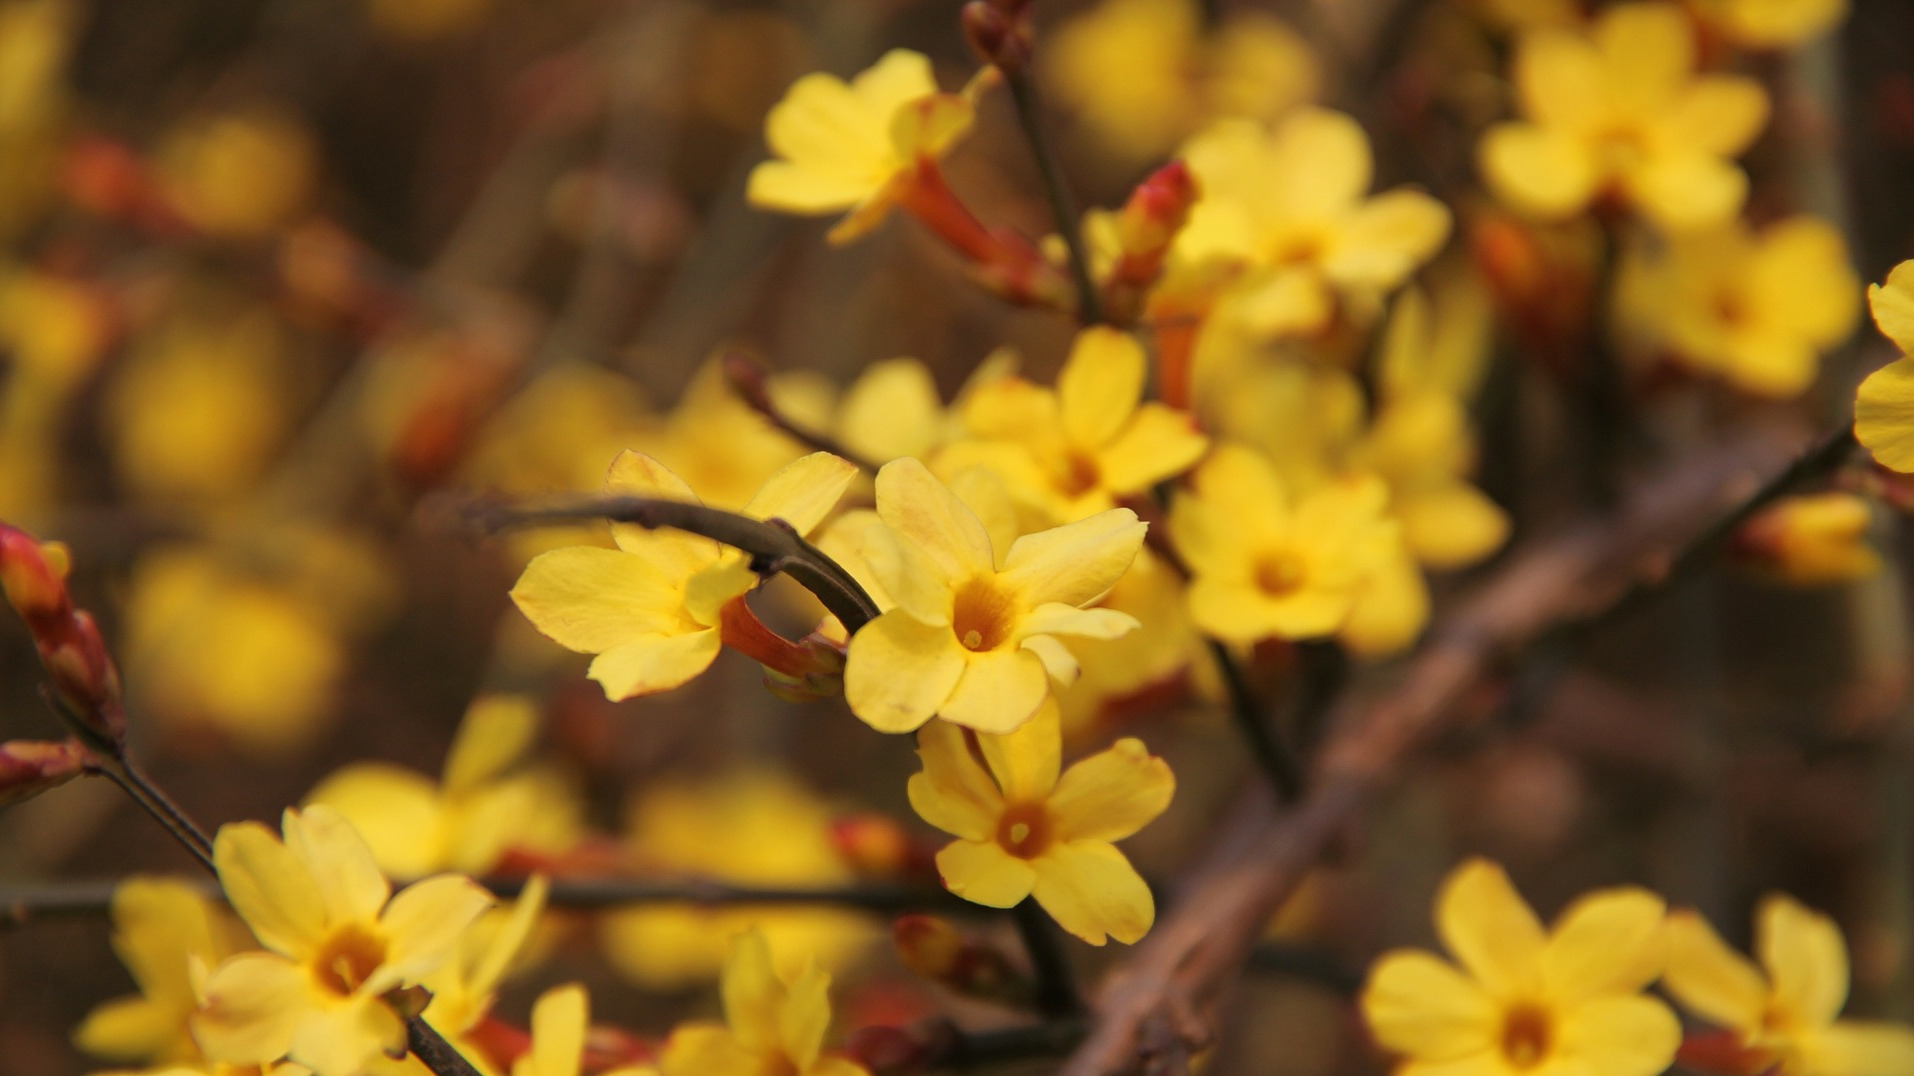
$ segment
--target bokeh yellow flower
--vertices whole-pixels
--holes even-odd
[[[156,1065],[189,1064],[203,1059],[187,1022],[200,1005],[190,974],[194,962],[209,967],[248,947],[243,929],[217,905],[188,883],[165,878],[134,876],[115,886],[110,913],[114,925],[113,946],[141,993],[106,1002],[93,1010],[74,1033],[75,1043],[86,1052],[113,1061]]]
[[[1905,1024],[1839,1019],[1849,988],[1848,953],[1837,923],[1782,894],[1765,898],[1756,912],[1756,947],[1761,967],[1727,946],[1706,921],[1690,910],[1678,910],[1668,918],[1669,955],[1664,984],[1684,1008],[1733,1032],[1741,1047],[1753,1053],[1751,1071],[1758,1069],[1782,1076],[1887,1076],[1914,1071],[1914,1029]]]
[[[463,933],[493,900],[468,878],[445,874],[417,882],[394,895],[365,844],[343,817],[322,806],[284,812],[283,841],[257,822],[223,825],[215,841],[214,859],[227,899],[267,951],[232,956],[211,972],[203,986],[205,1006],[192,1020],[193,1033],[209,1057],[234,1064],[267,1064],[287,1057],[323,1076],[353,1076],[378,1054],[403,1051],[406,1040],[402,1018],[382,998],[388,991],[413,984],[451,958]]]
[[[895,605],[851,636],[845,672],[845,697],[856,715],[882,732],[911,732],[935,715],[983,731],[1009,732],[1033,716],[1049,693],[1050,679],[1073,679],[1077,664],[1057,635],[1110,638],[1134,629],[1135,619],[1115,611],[1082,608],[1103,596],[1128,568],[1142,542],[1145,527],[1129,509],[1112,509],[1067,525],[1015,538],[1013,533],[991,533],[977,513],[912,457],[888,463],[876,476],[877,513],[883,524],[865,529],[862,550],[871,573]]]
[[[863,1067],[847,1059],[822,1053],[830,1021],[829,974],[808,963],[792,981],[784,981],[775,969],[770,948],[763,934],[754,930],[736,937],[724,969],[722,990],[726,1023],[688,1023],[675,1029],[666,1044],[660,1063],[665,1076],[761,1076],[770,1072],[795,1076],[870,1076]]]
[[[965,401],[963,416],[967,438],[951,444],[936,460],[938,470],[950,474],[972,465],[989,466],[1004,479],[1012,496],[1042,525],[1069,523],[1115,506],[1122,498],[1140,495],[1195,464],[1209,444],[1188,415],[1144,398],[1149,360],[1133,335],[1107,327],[1090,327],[1079,333],[1053,390],[1014,376],[981,384]]]
[[[967,133],[974,121],[975,107],[969,95],[939,92],[928,58],[910,50],[894,49],[848,83],[828,73],[814,72],[796,81],[766,118],[766,141],[776,157],[757,166],[750,176],[746,198],[754,206],[791,213],[819,215],[850,211],[827,235],[832,243],[846,243],[874,229],[914,182],[921,163],[937,161]]]
[[[1776,397],[1797,396],[1812,383],[1824,354],[1848,338],[1859,312],[1861,288],[1839,231],[1825,221],[1797,216],[1765,228],[1757,235],[1742,225],[1674,236],[1657,255],[1643,256],[1635,269],[1625,272],[1624,300],[1652,336],[1679,361],[1752,393]]]
[[[163,188],[174,210],[192,225],[217,238],[260,240],[287,223],[304,207],[313,186],[317,155],[312,139],[304,125],[282,110],[256,105],[243,111],[203,118],[174,131],[158,151],[158,167]]]
[[[1789,585],[1808,587],[1849,582],[1879,574],[1883,562],[1867,540],[1872,518],[1868,500],[1858,495],[1839,490],[1787,498],[1773,505],[1744,524],[1734,539],[1733,550],[1739,560]]]
[[[582,984],[568,983],[545,991],[535,1003],[531,1015],[531,1039],[529,1049],[513,1063],[510,1076],[580,1076],[589,1027],[589,996]],[[656,1070],[648,1066],[619,1066],[601,1071],[601,1076],[656,1076]]]
[[[1776,49],[1804,45],[1837,26],[1848,14],[1848,0],[1687,0],[1696,14],[1737,44],[1756,49]]]
[[[1877,327],[1899,348],[1904,356],[1871,373],[1860,386],[1857,395],[1854,426],[1856,437],[1884,467],[1904,473],[1914,472],[1914,358],[1907,357],[1914,354],[1914,260],[1895,265],[1885,284],[1870,285],[1867,295]]]
[[[1665,1004],[1641,993],[1663,970],[1665,902],[1643,889],[1626,887],[1597,891],[1580,898],[1546,931],[1497,865],[1476,858],[1459,866],[1444,883],[1436,904],[1436,926],[1444,944],[1461,967],[1424,950],[1398,949],[1379,957],[1361,997],[1362,1012],[1380,1045],[1402,1057],[1396,1071],[1404,1075],[1439,1071],[1457,1076],[1497,1076],[1570,1071],[1596,1076],[1655,1076],[1668,1068],[1682,1039],[1679,1022]]]
[[[307,796],[308,804],[323,804],[344,816],[365,839],[381,869],[391,877],[414,878],[445,870],[481,875],[495,868],[508,852],[557,854],[571,847],[583,833],[576,791],[553,769],[521,766],[539,728],[535,701],[523,696],[491,695],[474,700],[454,736],[439,783],[400,766],[374,761],[352,763],[322,780]]]
[[[1724,224],[1739,211],[1747,192],[1747,175],[1732,161],[1754,141],[1768,117],[1768,97],[1757,82],[1737,76],[1696,74],[1695,35],[1686,13],[1673,3],[1625,3],[1607,9],[1587,33],[1543,28],[1522,35],[1515,55],[1513,77],[1524,119],[1491,127],[1480,145],[1480,167],[1497,196],[1520,211],[1551,219],[1575,216],[1600,197],[1613,194],[1668,231]]]
[[[1181,150],[1203,192],[1176,244],[1177,257],[1192,263],[1221,262],[1240,266],[1244,275],[1231,292],[1231,311],[1245,324],[1266,335],[1314,332],[1326,326],[1342,302],[1369,308],[1432,257],[1448,238],[1452,215],[1442,203],[1420,191],[1401,187],[1371,197],[1373,163],[1367,136],[1352,117],[1326,109],[1306,108],[1292,112],[1272,129],[1244,120],[1219,121],[1193,137]]]
[[[721,648],[723,610],[758,585],[745,554],[704,537],[663,528],[653,531],[628,523],[611,527],[618,548],[566,547],[541,554],[528,565],[512,592],[513,601],[538,630],[568,649],[596,655],[589,672],[613,701],[678,688],[708,668]],[[816,528],[835,505],[857,471],[853,465],[827,453],[815,453],[795,461],[770,478],[741,513],[760,519],[780,518],[804,535]],[[614,461],[603,490],[607,496],[643,496],[698,504],[698,497],[682,479],[648,456],[627,450]]]
[[[923,819],[957,838],[937,854],[937,865],[947,887],[958,896],[986,906],[1007,908],[1033,897],[1066,931],[1096,946],[1111,937],[1130,945],[1144,936],[1154,921],[1154,903],[1148,887],[1113,842],[1132,836],[1168,808],[1176,783],[1169,767],[1135,738],[1124,738],[1108,749],[1077,762],[1059,775],[1062,736],[1058,708],[1051,702],[1019,730],[1001,735],[971,732],[938,720],[919,731],[919,753],[923,767],[907,784],[911,805]]]

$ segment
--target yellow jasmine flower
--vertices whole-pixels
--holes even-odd
[[[1232,644],[1248,645],[1265,638],[1303,639],[1336,634],[1352,619],[1367,588],[1385,565],[1402,559],[1400,530],[1386,512],[1387,487],[1373,477],[1334,481],[1302,497],[1293,496],[1271,464],[1259,454],[1237,445],[1220,446],[1196,473],[1193,491],[1178,496],[1171,508],[1171,534],[1191,573],[1190,612],[1200,630]]]
[[[189,223],[214,237],[247,240],[266,238],[303,208],[312,187],[317,155],[310,134],[301,122],[277,109],[255,107],[246,111],[202,118],[173,132],[157,152],[159,180],[174,210]]]
[[[1098,606],[1135,616],[1140,628],[1115,640],[1081,639],[1072,643],[1072,654],[1080,661],[1080,676],[1058,695],[1067,736],[1074,735],[1088,726],[1108,706],[1173,682],[1193,665],[1207,673],[1207,647],[1189,617],[1183,577],[1147,546],[1139,550],[1135,562]]]
[[[1445,882],[1435,904],[1437,933],[1461,967],[1424,950],[1400,949],[1384,954],[1373,968],[1361,998],[1362,1011],[1379,1044],[1403,1057],[1396,1071],[1404,1076],[1438,1071],[1455,1076],[1516,1076],[1527,1073],[1579,1072],[1592,1076],[1655,1076],[1668,1068],[1682,1039],[1679,1022],[1665,1004],[1641,993],[1662,969],[1664,901],[1643,889],[1622,887],[1592,892],[1572,904],[1547,931],[1498,866],[1475,858],[1459,866]]]
[[[1905,473],[1914,472],[1914,360],[1905,356],[1914,355],[1914,260],[1897,264],[1884,285],[1870,285],[1868,297],[1876,325],[1901,351],[1904,356],[1873,372],[1861,384],[1857,394],[1854,429],[1857,438],[1883,467]]]
[[[547,990],[535,1002],[531,1016],[531,1043],[529,1049],[513,1065],[510,1076],[579,1076],[589,1028],[589,997],[583,985],[570,983]],[[648,1066],[619,1066],[602,1072],[601,1076],[656,1076],[656,1070]]]
[[[343,815],[366,840],[382,870],[393,877],[414,878],[445,869],[478,875],[493,869],[511,851],[558,853],[570,848],[582,835],[581,807],[574,792],[557,773],[544,767],[515,771],[539,731],[536,703],[520,695],[481,696],[469,707],[448,752],[441,781],[436,783],[412,770],[381,762],[351,763],[320,782],[307,796],[308,804],[323,804]]]
[[[588,675],[602,685],[609,699],[618,700],[677,688],[708,668],[720,649],[725,611],[759,583],[746,554],[697,535],[665,529],[650,531],[632,524],[613,524],[612,533],[618,548],[566,547],[541,554],[528,565],[512,592],[512,599],[538,630],[570,650],[596,654]],[[771,477],[741,512],[759,519],[779,518],[806,535],[832,510],[857,470],[853,465],[827,453],[814,453],[793,462]],[[628,450],[614,461],[603,490],[606,496],[632,495],[700,503],[688,484],[651,457]]]
[[[1264,335],[1316,332],[1328,324],[1339,301],[1371,304],[1430,259],[1448,238],[1452,216],[1440,201],[1404,187],[1369,197],[1373,164],[1366,134],[1351,116],[1323,109],[1305,108],[1291,113],[1271,130],[1245,120],[1221,120],[1193,137],[1181,151],[1204,193],[1176,242],[1177,256],[1191,262],[1220,261],[1243,266],[1246,275],[1230,294],[1230,312]]]
[[[629,805],[624,841],[634,869],[646,877],[693,879],[748,886],[830,889],[852,884],[858,875],[833,840],[832,828],[840,813],[811,789],[780,770],[747,767],[691,778],[649,782]],[[852,910],[824,906],[716,907],[641,905],[611,911],[602,916],[603,951],[615,970],[651,990],[683,990],[717,977],[730,950],[730,939],[747,930],[759,930],[780,954],[804,954],[829,970],[839,970],[863,956],[881,936],[883,926]],[[780,969],[796,975],[794,964]]]
[[[1689,6],[1700,16],[1734,42],[1750,48],[1773,49],[1803,45],[1836,27],[1848,14],[1848,0],[1688,0]]]
[[[1741,1047],[1752,1053],[1750,1071],[1772,1071],[1781,1076],[1895,1076],[1914,1071],[1914,1029],[1904,1024],[1838,1019],[1849,989],[1848,955],[1839,927],[1830,919],[1779,893],[1763,900],[1756,914],[1756,947],[1761,967],[1731,949],[1697,913],[1683,909],[1672,914],[1668,921],[1669,955],[1664,985],[1686,1009],[1733,1032]]]
[[[352,1076],[378,1054],[402,1052],[406,1039],[402,1018],[382,999],[389,990],[415,984],[451,957],[464,932],[493,899],[467,877],[445,874],[417,882],[394,895],[365,844],[343,817],[322,806],[284,812],[282,840],[253,822],[222,826],[215,841],[214,859],[226,898],[268,951],[232,956],[212,971],[203,986],[205,1006],[192,1021],[193,1033],[209,1057],[232,1064],[265,1064],[287,1057],[323,1076]]]
[[[1005,478],[1013,495],[1045,522],[1071,522],[1114,506],[1120,498],[1141,494],[1192,466],[1209,446],[1188,415],[1143,398],[1149,362],[1135,336],[1100,325],[1079,331],[1054,391],[1011,376],[981,385],[967,399],[962,415],[971,440],[959,441],[938,457],[939,470],[954,472],[974,463],[992,467]]]
[[[1785,498],[1744,524],[1733,540],[1733,551],[1740,560],[1790,585],[1807,587],[1849,582],[1879,574],[1883,561],[1866,539],[1872,522],[1868,499],[1845,491],[1828,492]]]
[[[1068,682],[1077,664],[1057,635],[1113,638],[1137,627],[1135,619],[1117,611],[1082,608],[1102,597],[1129,568],[1147,528],[1129,509],[1112,509],[1067,525],[1009,540],[1014,529],[992,534],[977,513],[914,458],[887,463],[876,478],[876,511],[883,525],[865,528],[863,551],[869,569],[895,606],[862,628],[849,641],[844,692],[854,714],[882,732],[911,732],[935,715],[983,731],[1008,732],[1031,718],[1048,695],[1050,678]]]
[[[786,983],[774,969],[770,948],[763,935],[754,930],[736,937],[723,973],[722,992],[726,1023],[689,1023],[676,1028],[667,1042],[660,1062],[664,1076],[762,1076],[771,1072],[793,1076],[870,1076],[864,1068],[848,1059],[825,1055],[821,1050],[831,1017],[828,993],[831,976],[808,963],[795,979]]]
[[[806,453],[804,446],[753,410],[730,384],[719,360],[703,364],[661,424],[628,440],[627,446],[649,455],[684,479],[708,505],[734,511],[742,508],[770,476]],[[826,428],[832,388],[822,378],[799,371],[773,374],[766,385],[769,396],[784,414],[813,428]]]
[[[796,81],[766,118],[766,141],[777,158],[760,164],[751,173],[746,197],[753,206],[812,216],[850,211],[827,235],[831,243],[844,244],[874,229],[916,181],[921,163],[934,163],[967,134],[975,118],[974,103],[969,95],[940,93],[927,56],[895,48],[849,82],[824,72],[813,72]]]
[[[1514,208],[1539,217],[1560,218],[1580,213],[1601,196],[1615,194],[1667,231],[1724,224],[1739,211],[1747,191],[1747,176],[1731,161],[1751,144],[1767,119],[1768,101],[1758,82],[1738,76],[1697,75],[1693,28],[1682,8],[1670,3],[1626,3],[1607,9],[1588,32],[1541,28],[1522,35],[1515,56],[1513,78],[1524,120],[1499,124],[1488,131],[1480,146],[1481,168],[1495,193]]]
[[[421,978],[421,984],[432,996],[422,1016],[469,1057],[484,1057],[484,1051],[466,1037],[486,1019],[495,1000],[497,988],[519,960],[546,907],[548,884],[543,875],[533,875],[509,910],[494,908],[467,930],[449,960]],[[408,1058],[407,1068],[417,1060]]]
[[[1099,149],[1132,162],[1158,158],[1205,120],[1219,115],[1268,120],[1316,95],[1320,73],[1306,43],[1280,21],[1260,12],[1231,12],[1211,34],[1204,31],[1202,11],[1190,0],[1106,0],[1084,14],[1066,21],[1044,42],[1045,64],[1042,68],[1058,100],[1072,107]]]
[[[907,783],[911,805],[924,820],[958,838],[939,852],[935,860],[946,885],[954,894],[981,905],[1009,908],[1032,896],[1066,931],[1096,946],[1111,936],[1128,945],[1142,938],[1154,921],[1154,901],[1146,884],[1113,843],[1137,832],[1167,809],[1174,792],[1174,777],[1166,763],[1150,754],[1140,740],[1125,737],[1107,750],[1077,762],[1060,775],[1061,729],[1057,706],[1051,702],[1019,730],[1001,735],[969,732],[945,722],[933,722],[919,731],[919,754],[924,768]]]
[[[1623,299],[1672,355],[1697,369],[1718,374],[1737,387],[1766,396],[1791,397],[1805,390],[1817,374],[1821,357],[1848,337],[1858,314],[1861,288],[1839,231],[1823,220],[1803,216],[1781,221],[1756,235],[1743,225],[1675,236],[1657,257],[1638,258]]]
[[[111,906],[114,949],[140,989],[139,994],[112,1000],[94,1009],[74,1033],[75,1044],[86,1052],[115,1061],[160,1064],[197,1062],[202,1055],[187,1022],[200,1005],[189,972],[195,961],[208,967],[245,948],[242,930],[213,902],[185,883],[165,878],[134,877],[121,882],[114,890]]]

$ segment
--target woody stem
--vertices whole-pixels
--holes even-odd
[[[1091,274],[1088,255],[1075,205],[1065,184],[1060,161],[1043,125],[1036,89],[1026,66],[1013,65],[1011,69],[1002,68],[1018,119],[1029,143],[1060,235],[1068,251],[1071,275],[1078,295],[1078,318],[1085,326],[1107,322],[1100,295]]]

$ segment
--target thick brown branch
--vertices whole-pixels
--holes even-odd
[[[1385,780],[1449,716],[1468,689],[1504,668],[1509,658],[1559,625],[1585,622],[1645,587],[1665,584],[1672,564],[1692,570],[1706,554],[1670,557],[1666,550],[1714,549],[1724,520],[1745,518],[1748,501],[1772,497],[1841,462],[1835,435],[1789,466],[1787,442],[1773,430],[1756,430],[1697,455],[1648,486],[1617,515],[1583,525],[1517,553],[1492,580],[1436,628],[1395,685],[1381,697],[1346,702],[1317,761],[1308,794],[1294,810],[1281,814],[1264,798],[1253,799],[1223,827],[1227,836],[1182,891],[1182,897],[1126,964],[1113,971],[1094,1007],[1093,1027],[1060,1076],[1108,1076],[1139,1071],[1205,1045],[1212,1026],[1208,1014],[1224,984],[1242,969],[1266,922]],[[1644,565],[1658,560],[1662,570],[1645,572]]]

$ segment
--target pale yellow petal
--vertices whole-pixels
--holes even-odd
[[[1773,986],[1773,1004],[1809,1026],[1831,1024],[1846,1002],[1849,986],[1849,969],[1846,947],[1839,928],[1830,917],[1816,912],[1784,895],[1771,895],[1762,901],[1756,912],[1757,951]]]
[[[576,982],[548,989],[535,1002],[531,1015],[531,1032],[530,1071],[537,1076],[578,1076],[589,1018],[589,1001],[585,988]]]
[[[616,523],[611,526],[614,540],[620,550],[642,556],[653,572],[665,578],[682,578],[707,565],[719,555],[720,547],[710,539],[666,528],[651,530],[630,523]],[[635,496],[697,504],[703,503],[685,481],[653,457],[627,449],[617,456],[609,468],[601,491],[608,497]]]
[[[1447,240],[1453,224],[1450,212],[1441,202],[1419,191],[1397,188],[1369,200],[1348,217],[1335,234],[1323,261],[1324,274],[1339,286],[1384,289],[1396,287],[1437,253]]]
[[[1457,482],[1418,490],[1400,498],[1394,510],[1402,524],[1404,538],[1419,561],[1437,570],[1465,567],[1496,551],[1506,541],[1511,526],[1507,514],[1481,491],[1465,483]]]
[[[482,995],[494,991],[536,927],[546,904],[549,884],[544,874],[533,874],[526,882],[512,908],[506,922],[494,935],[484,951],[472,965],[466,977],[467,987],[475,994]]]
[[[423,776],[387,763],[355,763],[327,777],[308,794],[307,803],[327,805],[349,820],[365,840],[379,866],[392,877],[416,877],[443,867],[445,814],[437,785]]]
[[[1187,596],[1191,618],[1204,633],[1228,641],[1245,644],[1268,638],[1304,639],[1333,634],[1347,622],[1356,597],[1350,589],[1304,589],[1274,598],[1244,583],[1199,576],[1190,585]]]
[[[1548,29],[1522,35],[1513,64],[1513,75],[1525,115],[1541,124],[1573,131],[1586,130],[1597,122],[1603,95],[1602,57],[1590,41],[1578,34]]]
[[[713,629],[680,634],[636,636],[605,650],[591,664],[587,675],[602,685],[608,699],[616,701],[640,695],[657,693],[679,687],[708,669],[721,647],[720,632]]]
[[[309,951],[321,941],[327,929],[326,907],[308,866],[267,829],[255,822],[222,825],[215,840],[214,858],[222,886],[228,900],[264,947],[296,957]]]
[[[331,923],[369,922],[376,918],[392,890],[363,838],[343,815],[320,803],[301,811],[290,809],[284,812],[282,827],[287,847],[307,865]]]
[[[1661,974],[1666,961],[1666,946],[1663,931],[1666,903],[1645,889],[1625,887],[1595,891],[1580,898],[1561,915],[1548,939],[1542,958],[1544,981],[1551,998],[1571,1003],[1596,995],[1639,992]]]
[[[1021,533],[1017,504],[1009,492],[1008,483],[1014,471],[1002,469],[994,465],[986,464],[959,468],[950,473],[948,485],[953,494],[975,513],[989,537],[993,554],[999,563]]]
[[[1541,218],[1555,219],[1570,216],[1586,208],[1602,185],[1598,163],[1585,143],[1556,128],[1522,123],[1503,123],[1491,128],[1480,141],[1480,170],[1498,197],[1518,210]]]
[[[917,98],[899,107],[890,120],[889,135],[893,156],[901,165],[922,158],[939,158],[970,130],[975,121],[975,105],[961,95],[937,93]]]
[[[778,518],[787,523],[802,536],[814,530],[835,507],[857,472],[857,466],[828,452],[814,452],[786,465],[768,479],[742,510],[743,514],[762,519]]]
[[[209,898],[184,881],[167,878],[133,876],[115,886],[111,904],[114,949],[148,1000],[184,1010],[194,1007],[194,996],[187,969],[189,961],[195,957],[211,965],[226,957],[229,945]]]
[[[1738,156],[1751,145],[1766,123],[1769,115],[1768,97],[1760,84],[1752,79],[1729,76],[1708,76],[1696,79],[1684,89],[1673,109],[1664,119],[1672,144],[1724,157]]]
[[[936,864],[946,887],[954,894],[966,900],[989,907],[1006,908],[1014,906],[1030,895],[1036,882],[1036,873],[1029,862],[1009,855],[993,840],[976,841],[960,840],[949,844],[936,855]]]
[[[236,1064],[260,1064],[284,1058],[308,1012],[311,985],[305,972],[298,966],[273,954],[249,953],[233,957],[214,970],[204,984],[205,1006],[191,1018],[193,1034],[209,1057],[221,1058]]]
[[[1904,473],[1914,473],[1914,359],[1901,358],[1875,371],[1862,382],[1857,394],[1855,412],[1855,436],[1882,466]],[[1880,306],[1877,299],[1877,317]]]
[[[1914,260],[1900,262],[1893,268],[1884,284],[1869,285],[1868,298],[1874,320],[1880,331],[1892,340],[1905,353],[1914,353]]]
[[[406,1040],[403,1023],[391,1008],[379,1000],[368,998],[333,1007],[309,1010],[294,1036],[288,1055],[290,1059],[311,1068],[316,1076],[358,1076],[375,1056],[403,1052]]]
[[[1017,637],[1022,638],[1044,635],[1063,635],[1105,640],[1121,638],[1141,626],[1134,616],[1116,609],[1104,608],[1081,609],[1058,602],[1051,602],[1037,607],[1024,617],[1018,626]]]
[[[450,958],[464,934],[478,917],[496,902],[493,896],[466,876],[445,874],[415,882],[395,895],[379,920],[388,944],[386,963],[376,978],[384,979],[383,988],[414,982]],[[383,993],[383,989],[368,980],[367,993]]]
[[[1686,13],[1675,5],[1659,3],[1626,3],[1610,8],[1594,26],[1594,39],[1607,68],[1609,91],[1618,95],[1621,108],[1636,112],[1666,107],[1678,89],[1688,81],[1695,64],[1695,44]]]
[[[782,1052],[801,1073],[809,1073],[820,1052],[831,1018],[828,994],[831,978],[829,974],[808,961],[795,981],[790,986],[787,997],[777,1015],[779,1040]]]
[[[1669,1068],[1682,1041],[1681,1025],[1671,1010],[1661,1001],[1644,995],[1602,996],[1576,1006],[1563,1014],[1560,1030],[1562,1052],[1584,1059],[1590,1070],[1608,1076],[1657,1076]]]
[[[1661,227],[1674,231],[1704,228],[1730,221],[1741,208],[1747,194],[1748,179],[1740,167],[1720,157],[1683,148],[1656,155],[1626,175],[1626,183],[1632,198]]]
[[[481,696],[469,706],[448,751],[444,769],[444,783],[448,791],[456,792],[473,788],[501,774],[522,758],[538,731],[538,709],[534,700],[525,695],[498,694]]]
[[[747,181],[746,202],[756,207],[803,215],[824,215],[849,209],[869,195],[872,185],[869,179],[820,171],[782,160],[767,160],[754,167]]]
[[[1662,983],[1685,1008],[1713,1022],[1732,1029],[1752,1032],[1760,1027],[1768,998],[1768,985],[1752,962],[1728,946],[1705,920],[1692,910],[1680,909],[1669,913],[1666,924],[1668,959]]]
[[[927,457],[936,445],[943,407],[928,366],[914,359],[900,358],[872,363],[863,370],[842,399],[835,424],[839,441],[850,451],[879,466],[901,456]]]
[[[1262,194],[1292,217],[1308,220],[1332,218],[1359,200],[1369,189],[1372,178],[1372,161],[1367,137],[1358,123],[1349,115],[1324,108],[1304,107],[1293,112],[1280,123],[1273,136],[1273,154],[1285,165],[1273,175],[1277,187]]]
[[[762,1076],[762,1058],[742,1046],[726,1027],[715,1024],[682,1024],[675,1028],[666,1042],[660,1061],[664,1076]]]
[[[768,943],[760,930],[753,928],[734,939],[721,981],[726,1021],[739,1043],[747,1049],[759,1052],[775,1050],[779,1044],[778,1016],[786,991],[777,976]]]
[[[997,785],[1002,789],[1004,799],[1011,804],[1029,804],[1043,801],[1056,785],[1060,766],[1061,748],[1060,712],[1053,701],[1046,701],[1034,717],[1014,732],[996,735],[979,733],[977,737],[979,748]]]
[[[942,566],[919,546],[881,523],[864,528],[858,549],[867,568],[893,603],[918,621],[928,625],[948,625],[951,621],[954,599],[950,580]]]
[[[995,569],[995,557],[986,531],[976,514],[930,473],[919,460],[907,457],[887,463],[876,476],[877,513],[889,527],[913,542],[941,566],[948,577],[959,578]]]
[[[1129,837],[1159,816],[1169,805],[1176,789],[1174,776],[1165,760],[1151,755],[1141,740],[1125,737],[1106,750],[1075,763],[1063,773],[1049,799],[1048,810],[1055,825],[1058,839],[1114,841]]]
[[[964,653],[948,627],[925,624],[901,609],[885,613],[851,637],[845,672],[845,698],[855,715],[881,732],[908,732],[920,727],[943,706],[967,668]]]
[[[1501,1012],[1476,982],[1445,961],[1423,950],[1399,949],[1384,954],[1376,961],[1360,999],[1362,1014],[1379,1045],[1420,1061],[1447,1062],[1499,1046]]]
[[[1007,733],[1021,726],[1035,714],[1048,695],[1048,677],[1042,662],[1033,654],[1014,648],[969,654],[959,679],[935,713],[948,721],[984,732]]]
[[[1530,994],[1539,983],[1545,942],[1542,926],[1500,866],[1478,857],[1461,864],[1445,881],[1436,901],[1436,927],[1448,949],[1493,995],[1503,998]]]
[[[932,721],[919,731],[918,739],[922,770],[909,779],[907,789],[911,806],[926,822],[954,836],[975,841],[986,840],[994,833],[1004,806],[1002,794],[985,769],[971,753],[964,730],[944,721]]]
[[[1096,458],[1103,485],[1118,496],[1138,494],[1182,473],[1201,460],[1210,443],[1188,414],[1151,401],[1136,410],[1129,423],[1115,439],[1106,443]]]
[[[1076,682],[1081,672],[1081,664],[1067,646],[1055,637],[1048,635],[1038,635],[1022,639],[1019,644],[1020,648],[1036,655],[1054,683],[1067,687]]]
[[[190,999],[178,1007],[158,1005],[142,996],[135,995],[107,1001],[91,1010],[73,1035],[74,1044],[87,1053],[110,1061],[123,1062],[146,1062],[166,1055],[177,1048],[182,1037],[181,1019],[197,1008]]]
[[[1073,444],[1086,448],[1102,445],[1115,436],[1138,405],[1142,395],[1146,373],[1146,360],[1142,347],[1131,334],[1110,327],[1093,326],[1080,331],[1059,377],[1057,388],[1062,428]]]
[[[1843,1020],[1818,1031],[1802,1043],[1803,1070],[1817,1076],[1903,1076],[1914,1071],[1914,1028],[1898,1023]]]
[[[683,587],[691,576],[669,575],[663,567],[639,555],[593,547],[568,547],[544,552],[530,562],[511,592],[512,600],[539,631],[568,649],[588,653],[600,652],[645,635],[682,630],[687,620],[683,607]]]
[[[1032,895],[1063,929],[1090,944],[1102,946],[1108,937],[1132,945],[1146,935],[1154,920],[1154,900],[1147,885],[1122,853],[1111,844],[1092,839],[1056,843],[1034,862],[1036,877]]]
[[[1012,545],[1004,561],[1003,581],[1021,590],[1031,606],[1054,602],[1075,606],[1087,605],[1107,594],[1133,562],[1148,528],[1130,509],[1112,509],[1066,525],[1023,536]]]

